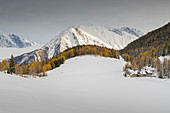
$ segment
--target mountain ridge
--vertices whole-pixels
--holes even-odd
[[[112,48],[118,50],[123,48],[130,42],[137,39],[136,35],[129,33],[120,29],[112,29],[107,27],[99,26],[92,26],[94,25],[88,26],[81,25],[77,27],[75,26],[73,26],[60,33],[51,40],[44,46],[54,49],[53,47],[56,46],[56,49],[52,51],[55,53],[49,53],[51,54],[48,56],[52,57],[53,55],[54,54],[64,51],[66,49],[79,45],[89,45],[87,44],[93,45],[104,46],[108,48]],[[141,34],[138,34],[138,36],[142,36],[143,35],[141,31]],[[57,48],[59,48],[58,51],[54,52]],[[122,39],[117,39],[120,38]],[[58,43],[60,44],[55,44]],[[120,33],[117,33],[118,32]],[[127,38],[129,39],[126,39]],[[120,41],[121,40],[123,41]]]
[[[133,50],[140,48],[139,49],[143,47],[144,48],[151,47],[149,46],[156,47],[163,44],[164,43],[170,44],[170,22],[166,24],[159,28],[149,32],[138,39],[128,44],[125,48],[121,50],[124,54],[125,53],[128,51],[130,52],[133,48]]]
[[[54,56],[61,52],[62,52],[67,49],[79,45],[95,45],[112,49],[118,50],[125,47],[127,44],[138,38],[135,35],[123,30],[119,29],[113,29],[105,27],[99,26],[84,26],[83,25],[76,27],[77,26],[73,26],[60,33],[53,38],[41,48],[32,52],[23,54],[24,55],[18,56],[15,58],[18,65],[19,64],[23,63],[26,64],[31,61],[40,61],[45,60]],[[117,32],[121,33],[121,35],[117,33]]]
[[[27,39],[22,39],[18,36],[14,34],[9,34],[9,35],[2,33],[0,33],[0,47],[5,48],[23,48],[32,46],[38,43],[28,41]]]

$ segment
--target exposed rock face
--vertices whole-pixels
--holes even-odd
[[[34,52],[26,53],[24,54],[15,58],[16,62],[16,63],[21,64],[23,63],[26,64],[30,61],[40,61],[50,58],[67,49],[79,45],[96,45],[104,47],[111,48],[118,50],[122,49],[126,46],[131,42],[138,38],[138,37],[142,35],[142,33],[137,30],[131,29],[126,27],[126,30],[125,28],[117,29],[111,29],[107,27],[93,26],[82,26],[76,27],[74,26],[68,29],[56,36],[49,42],[42,47],[41,49],[33,51]]]

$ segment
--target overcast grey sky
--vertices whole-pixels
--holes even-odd
[[[39,43],[45,43],[48,41],[60,32],[66,29],[71,26],[82,25],[97,25],[106,26],[114,28],[126,26],[136,28],[144,32],[147,32],[159,27],[169,22],[170,22],[170,0],[0,0],[0,33],[8,33],[6,34],[12,33],[16,34],[24,38],[24,37],[32,41],[35,41]]]

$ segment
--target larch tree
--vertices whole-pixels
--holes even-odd
[[[3,71],[3,65],[0,61],[0,71]]]
[[[169,72],[170,68],[170,58],[168,61],[168,78],[170,78],[170,70]]]
[[[2,64],[3,66],[2,71],[4,71],[4,73],[6,69],[7,70],[9,66],[9,64],[8,60],[4,59],[6,60],[2,60]]]
[[[144,63],[145,59],[143,55],[140,59],[138,69],[140,70],[144,67]]]
[[[20,73],[20,67],[17,63],[15,66],[15,73],[18,74]]]
[[[130,56],[128,54],[124,53],[123,55],[122,53],[122,57],[123,57],[125,61],[130,61]]]
[[[165,58],[163,62],[163,75],[167,77],[168,77],[168,73],[169,75],[168,71],[169,73],[168,66],[168,59]]]
[[[137,68],[136,60],[135,58],[132,62],[132,67],[135,71]]]
[[[130,63],[128,62],[125,66],[125,70],[129,69],[130,67]]]
[[[163,68],[161,61],[160,62],[159,58],[157,58],[157,64],[156,69],[157,67],[157,73],[159,76],[159,78],[163,78],[163,77],[162,70],[163,72],[162,66]]]
[[[26,74],[29,74],[30,66],[32,64],[28,63],[26,66]]]
[[[23,72],[22,73],[22,74],[26,74],[26,68],[24,64],[22,64],[21,67]]]

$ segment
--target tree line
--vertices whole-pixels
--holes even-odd
[[[1,62],[0,63],[0,71],[5,71],[6,69],[8,73],[12,74],[14,73],[22,76],[25,75],[37,76],[41,77],[43,76],[47,76],[47,74],[45,72],[53,69],[58,67],[65,62],[65,60],[69,59],[73,57],[84,55],[99,55],[99,56],[115,58],[119,59],[119,53],[118,51],[113,49],[109,49],[105,47],[102,47],[94,45],[81,45],[71,48],[68,49],[63,52],[60,53],[55,56],[52,57],[52,58],[41,61],[42,62],[36,61],[30,62],[26,65],[22,64],[21,65],[17,64],[15,66],[13,55],[12,55],[10,60],[4,60]]]
[[[166,56],[170,55],[170,23],[167,24],[160,28],[150,32],[136,40],[127,45],[128,46],[121,50],[120,51],[121,56],[126,60],[124,61],[130,62],[124,67],[126,67],[130,68],[134,70],[138,70],[140,72],[142,68],[146,66],[150,66],[154,67],[157,71],[157,75],[158,73],[160,78],[166,77],[170,77],[170,76],[168,71],[170,70],[169,67],[169,59],[164,59],[163,63],[161,62],[160,61],[158,57],[161,56]]]

